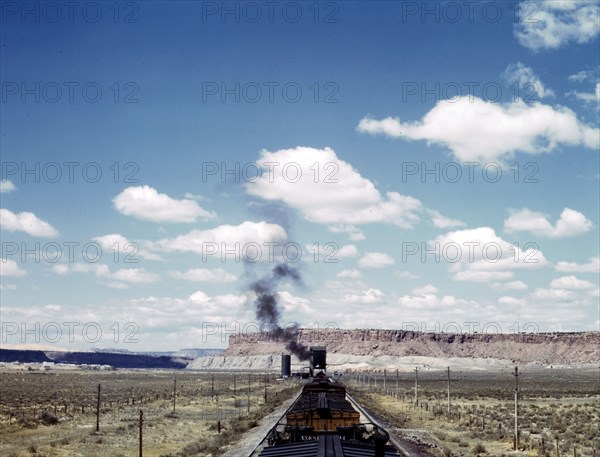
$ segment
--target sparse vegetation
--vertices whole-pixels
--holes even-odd
[[[508,369],[503,372],[454,373],[451,388],[451,415],[447,413],[446,385],[444,373],[424,370],[419,372],[419,406],[414,405],[414,372],[401,374],[399,378],[397,399],[395,373],[387,375],[387,385],[384,393],[382,374],[372,375],[368,387],[364,382],[364,374],[359,383],[356,378],[350,383],[358,398],[371,405],[374,412],[394,426],[407,429],[427,429],[431,440],[442,455],[468,456],[473,455],[513,456],[556,455],[556,436],[559,438],[560,455],[572,455],[576,445],[578,457],[592,457],[594,448],[600,456],[600,395],[598,391],[598,369],[577,370],[529,368],[524,370],[519,382],[519,452],[513,452],[514,422],[514,378]]]
[[[58,423],[59,422],[57,417],[53,414],[46,410],[45,410],[41,413],[40,418],[41,422],[47,425],[54,425]]]
[[[482,443],[478,443],[473,446],[473,451],[474,455],[478,456],[482,454],[486,454],[487,452],[487,451],[485,447]]]
[[[250,410],[248,414],[248,373],[237,373],[234,398],[234,373],[178,372],[146,370],[142,371],[43,371],[35,370],[4,370],[0,377],[0,438],[4,456],[22,457],[34,454],[40,456],[65,457],[77,454],[85,457],[137,455],[139,410],[144,410],[144,457],[174,457],[220,455],[246,431],[257,426],[260,419],[276,409],[279,404],[293,395],[300,388],[296,381],[278,382],[271,376],[255,373],[251,375]],[[95,432],[95,405],[98,382],[102,385],[100,431]],[[177,375],[176,412],[173,411],[173,377]],[[265,380],[267,388],[267,402],[264,398]],[[217,421],[221,421],[221,434],[217,429]]]

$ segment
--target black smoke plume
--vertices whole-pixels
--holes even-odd
[[[283,329],[280,325],[280,319],[281,313],[278,305],[277,292],[277,288],[282,281],[287,279],[291,280],[298,285],[303,285],[302,278],[298,270],[286,264],[279,264],[273,268],[269,276],[253,282],[250,287],[256,295],[255,304],[255,314],[261,325],[267,325],[275,338],[282,338],[286,343],[286,349],[295,355],[301,360],[308,360],[310,355],[308,348],[297,341],[298,335],[298,329],[296,326]]]

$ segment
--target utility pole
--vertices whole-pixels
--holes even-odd
[[[519,434],[518,433],[518,376],[519,376],[518,372],[518,368],[519,367],[515,366],[515,374],[514,372],[515,380],[514,398],[515,403],[514,420],[514,450],[516,451],[518,447]]]
[[[217,424],[217,428],[219,435],[221,432],[221,412],[219,404],[219,396],[217,393],[216,400],[216,410]]]
[[[250,411],[250,399],[251,385],[250,387],[251,379],[251,374],[248,374],[248,380],[247,399],[247,412],[249,415]]]
[[[100,409],[100,404],[101,388],[101,384],[98,384],[97,396],[96,415],[96,430],[98,433],[99,429],[99,425]]]
[[[544,456],[546,455],[545,448],[545,441],[543,435],[541,439],[541,444],[542,456]],[[595,457],[595,453],[594,456]]]
[[[450,418],[451,411],[450,400],[450,367],[447,367],[447,408],[448,418]]]
[[[397,368],[396,373],[396,400],[398,397],[399,380],[399,371]]]
[[[175,412],[176,408],[176,399],[177,385],[176,378],[175,376],[174,382],[173,399],[173,412]]]
[[[211,378],[211,400],[214,401],[214,374]]]
[[[384,369],[383,386],[383,390],[385,395],[387,395],[386,388],[386,375],[387,371],[388,370]]]
[[[265,404],[267,401],[267,383],[268,379],[265,375],[264,382],[264,398]]]
[[[140,410],[139,425],[139,457],[143,457],[143,444],[142,446],[143,440],[143,412],[144,411]]]
[[[415,405],[418,405],[418,367],[415,367]]]
[[[236,397],[236,376],[234,373],[233,386],[233,392],[234,404],[235,414],[238,415],[238,403]]]

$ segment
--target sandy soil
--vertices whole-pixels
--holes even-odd
[[[221,421],[223,433],[228,433],[234,426],[241,429],[248,414],[247,374],[237,373],[236,378],[236,397],[233,396],[233,374],[221,373],[215,375],[215,396],[211,395],[213,374],[208,373],[189,373],[139,370],[141,371],[102,373],[97,372],[63,371],[59,373],[0,372],[0,384],[2,395],[0,399],[0,454],[4,457],[38,456],[67,457],[118,457],[138,455],[140,408],[144,413],[143,436],[143,457],[154,457],[184,455],[208,455],[191,451],[181,453],[191,443],[207,444],[218,439],[217,420]],[[271,377],[267,378],[254,374],[251,382],[250,409],[252,417],[275,417],[265,410],[264,392],[266,384],[270,404],[285,401],[284,388],[289,387]],[[103,391],[99,433],[95,431],[95,396],[97,383],[101,383]],[[53,415],[55,406],[59,423],[45,426],[39,418],[44,409]],[[172,392],[174,375],[178,375],[178,391],[175,414],[173,408]],[[81,404],[85,404],[85,413],[81,413]],[[136,403],[132,404],[132,398],[137,398]]]

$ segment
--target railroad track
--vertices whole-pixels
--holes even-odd
[[[302,394],[302,389],[293,398],[290,404],[283,412],[276,421],[275,424],[266,431],[259,442],[254,446],[250,452],[244,455],[248,457],[257,457],[268,444],[268,439],[272,431],[278,427],[282,426],[285,422],[286,415],[294,405]],[[430,457],[430,454],[423,452],[416,444],[401,439],[390,434],[390,441],[398,450],[401,456],[406,457]],[[368,422],[384,430],[390,429],[389,425],[383,423],[378,419],[374,417],[360,404],[354,399],[352,395],[346,392],[347,399],[351,404],[362,416]]]
[[[267,445],[267,441],[272,431],[280,425],[281,425],[283,420],[285,419],[286,415],[298,399],[302,393],[302,389],[300,389],[297,394],[293,398],[289,407],[285,409],[283,413],[275,423],[273,427],[271,427],[258,444],[253,448],[248,457],[257,457],[265,446]]]
[[[389,440],[401,453],[405,457],[430,457],[430,454],[424,452],[419,449],[418,446],[413,443],[402,440],[396,436],[392,435],[389,431],[391,427],[387,424],[383,424],[369,413],[353,398],[351,394],[347,392],[346,395],[353,407],[371,423],[388,431],[389,435]]]

